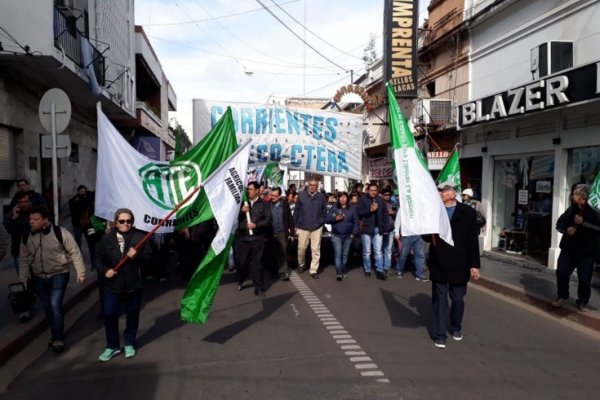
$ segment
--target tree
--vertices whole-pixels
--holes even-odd
[[[376,49],[376,36],[374,33],[370,33],[369,40],[367,46],[363,50],[363,55],[362,59],[365,64],[365,68],[369,69],[368,68],[372,63],[376,61],[378,57]]]

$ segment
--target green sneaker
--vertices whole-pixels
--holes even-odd
[[[120,349],[116,349],[106,348],[103,352],[98,358],[99,361],[106,362],[110,360],[112,358],[120,354],[121,350]]]
[[[136,351],[134,347],[129,345],[125,345],[124,348],[125,358],[131,358],[135,356],[136,355]]]

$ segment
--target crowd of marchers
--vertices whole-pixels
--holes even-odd
[[[405,278],[408,269],[412,270],[415,281],[431,282],[431,300],[433,312],[432,339],[436,348],[445,348],[448,335],[457,341],[462,340],[462,325],[468,281],[479,278],[480,262],[478,236],[485,223],[480,204],[474,197],[473,189],[466,189],[460,196],[453,182],[441,182],[437,187],[451,226],[453,244],[446,243],[438,234],[404,235],[401,218],[396,218],[400,205],[392,187],[379,188],[376,184],[356,184],[351,192],[326,193],[319,189],[319,181],[312,179],[300,191],[292,184],[284,191],[280,187],[267,188],[254,181],[247,184],[247,200],[240,206],[234,242],[229,261],[229,270],[236,275],[236,291],[243,291],[246,280],[251,279],[255,296],[265,297],[265,275],[287,282],[293,274],[307,272],[311,279],[317,280],[327,264],[333,264],[336,281],[343,282],[348,276],[348,261],[353,255],[361,266],[361,274],[367,279]],[[55,226],[45,198],[33,190],[26,179],[19,179],[3,225],[11,238],[7,241],[0,229],[0,256],[4,256],[8,242],[17,278],[24,289],[11,297],[11,306],[23,323],[28,321],[31,307],[36,298],[40,300],[50,331],[49,345],[57,354],[65,350],[63,301],[72,269],[79,284],[86,280],[86,270],[80,248],[84,237],[90,254],[92,269],[97,275],[101,317],[105,323],[106,347],[97,359],[107,361],[122,352],[128,358],[136,356],[136,343],[144,280],[155,280],[162,283],[167,281],[171,255],[176,255],[176,264],[182,281],[187,282],[206,254],[218,228],[214,219],[171,234],[155,234],[141,246],[145,233],[136,229],[134,212],[126,208],[115,209],[113,221],[102,220],[94,215],[94,193],[81,184],[69,202],[72,229]],[[586,184],[573,187],[571,205],[558,220],[557,228],[563,235],[557,273],[557,307],[567,302],[569,277],[576,269],[579,279],[577,306],[585,312],[591,294],[591,279],[600,236],[600,217],[586,204],[591,192]],[[120,345],[119,316],[125,310],[124,348]]]

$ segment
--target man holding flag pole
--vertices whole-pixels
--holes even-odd
[[[394,152],[394,163],[398,184],[398,192],[399,207],[396,223],[402,227],[402,236],[421,235],[431,243],[429,255],[430,277],[432,284],[432,304],[434,317],[432,334],[435,346],[439,348],[445,348],[448,328],[446,318],[448,307],[448,294],[452,301],[450,312],[450,330],[454,340],[462,340],[462,321],[467,283],[471,277],[478,280],[480,267],[478,237],[475,210],[456,201],[456,184],[452,181],[444,182],[436,186],[426,166],[426,162],[416,145],[405,118],[401,112],[391,85],[387,85],[389,109],[388,113],[391,141]]]

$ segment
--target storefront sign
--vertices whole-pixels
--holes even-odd
[[[568,70],[560,74],[547,77],[522,86],[466,103],[462,104],[458,107],[458,130],[486,122],[491,122],[515,116],[593,99],[600,97],[600,85],[599,78],[600,62]]]
[[[390,82],[397,97],[417,97],[417,37],[419,0],[386,0],[384,10],[384,82]]]
[[[449,157],[450,153],[446,151],[441,151],[437,152],[427,152],[427,158],[428,166],[429,170],[441,170],[446,163]]]
[[[393,178],[393,167],[391,161],[386,157],[382,157],[368,160],[369,170],[369,175],[371,179],[389,179]]]
[[[518,204],[521,205],[527,205],[528,203],[528,191],[526,190],[519,190],[518,193]]]
[[[536,193],[551,193],[552,191],[552,182],[550,181],[540,181],[540,180],[536,182]]]
[[[279,106],[250,103],[223,102],[193,99],[194,142],[198,142],[217,122],[229,106],[233,109],[234,127],[238,140],[252,139],[249,163],[249,168],[270,163],[278,163],[286,165],[293,169],[324,175],[361,179],[363,123],[362,115],[335,112],[317,109],[292,109]]]

